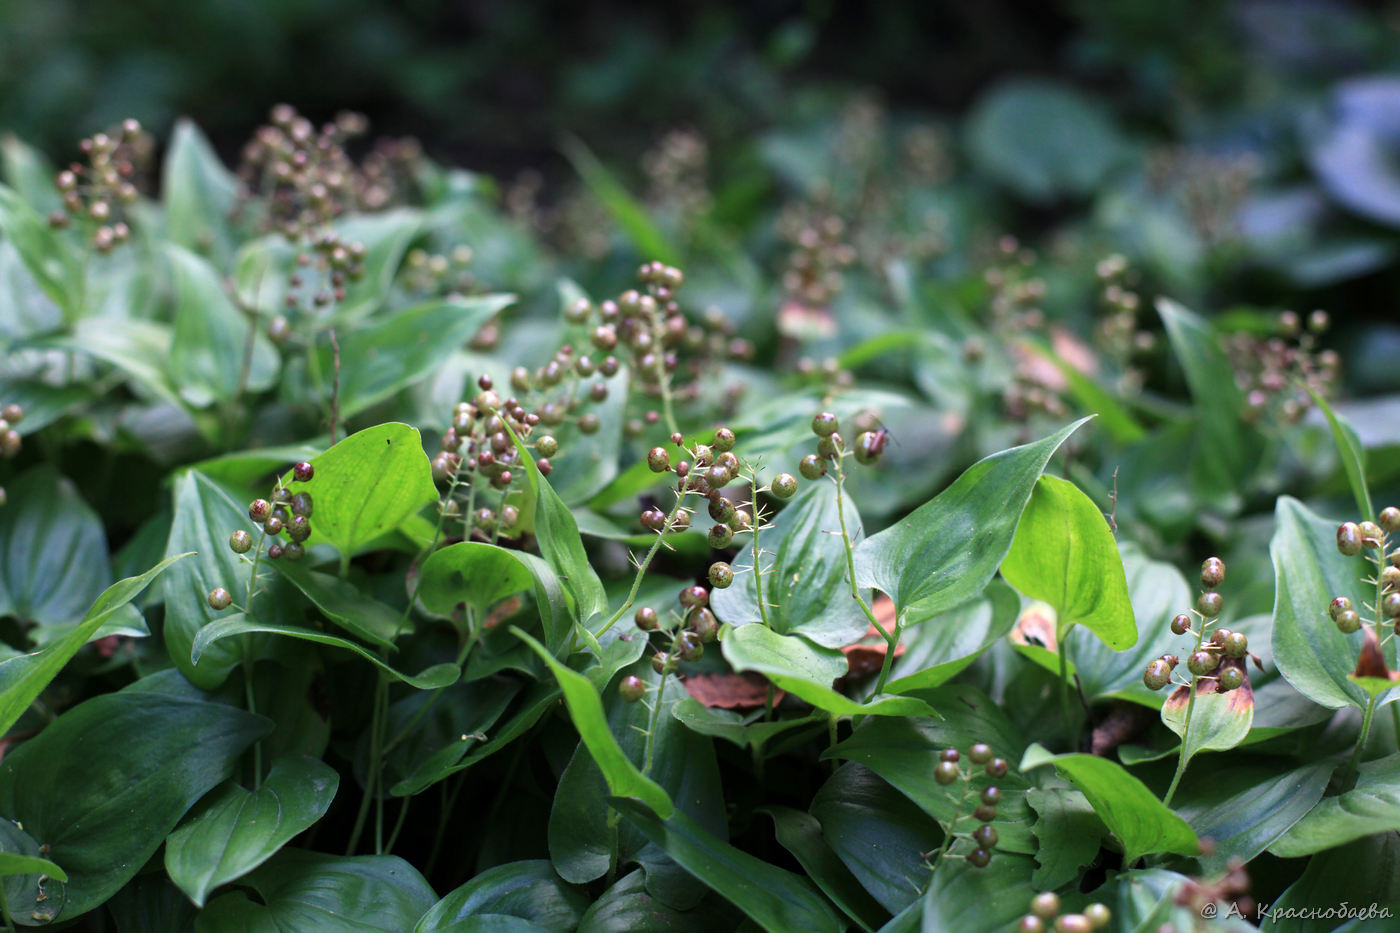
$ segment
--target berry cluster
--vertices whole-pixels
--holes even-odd
[[[470,246],[459,244],[446,253],[434,253],[422,248],[415,248],[409,251],[399,275],[399,282],[407,290],[422,298],[466,294],[474,290],[476,281],[469,268],[475,255]]]
[[[649,636],[654,632],[659,632],[665,648],[656,647],[651,658],[652,667],[658,674],[667,675],[674,672],[680,662],[695,662],[703,657],[705,644],[713,642],[718,635],[719,623],[709,608],[709,590],[699,584],[682,588],[677,597],[679,609],[669,613],[663,618],[653,607],[639,607],[634,614],[634,622],[638,629]],[[630,675],[620,683],[619,692],[624,700],[635,703],[644,693],[644,686],[639,678]]]
[[[1376,576],[1365,581],[1377,587],[1376,603],[1364,603],[1362,607],[1369,611],[1369,617],[1363,617],[1347,596],[1336,596],[1329,605],[1329,615],[1340,631],[1351,635],[1366,626],[1379,637],[1379,628],[1388,622],[1395,633],[1400,634],[1400,548],[1389,548],[1388,534],[1400,532],[1400,508],[1390,506],[1380,510],[1378,521],[1344,522],[1337,529],[1337,546],[1340,553],[1349,557],[1367,552],[1367,557],[1376,567]]]
[[[943,844],[936,852],[925,854],[925,861],[932,871],[944,857],[961,857],[974,867],[981,868],[989,864],[999,836],[990,824],[996,819],[1002,795],[998,787],[989,783],[979,789],[975,785],[984,778],[999,779],[1005,777],[1009,768],[1007,761],[994,756],[991,747],[983,743],[975,743],[968,748],[966,758],[969,766],[964,769],[962,752],[955,748],[943,749],[933,773],[934,781],[945,787],[961,782],[962,786],[953,817],[943,827],[945,839]],[[962,812],[975,792],[978,803],[970,814]],[[966,818],[976,825],[969,831],[961,831],[958,827]],[[956,853],[960,841],[966,841],[965,851]]]
[[[1032,898],[1029,913],[1022,917],[1015,929],[1021,933],[1043,933],[1052,928],[1059,933],[1089,933],[1106,928],[1111,919],[1111,913],[1103,903],[1091,903],[1080,913],[1061,914],[1061,899],[1053,892],[1043,892]]]
[[[1248,894],[1252,883],[1244,860],[1234,857],[1227,861],[1225,872],[1219,877],[1211,881],[1200,878],[1189,878],[1177,889],[1174,899],[1176,905],[1187,908],[1196,916],[1203,916],[1207,905],[1226,903],[1233,905],[1237,915],[1247,917],[1255,915],[1256,903]]]
[[[10,459],[18,455],[22,447],[22,438],[14,426],[21,422],[24,417],[24,409],[17,403],[8,403],[0,411],[0,458]],[[0,506],[4,505],[8,499],[4,488],[0,486]]]
[[[270,560],[285,559],[299,562],[305,555],[305,543],[312,531],[310,520],[314,510],[314,503],[310,492],[303,490],[294,493],[278,479],[270,499],[256,498],[248,505],[248,515],[254,524],[261,527],[261,535],[257,543],[246,529],[237,529],[230,533],[229,548],[241,556],[254,551],[254,560],[263,554]],[[225,587],[216,587],[207,594],[208,605],[215,610],[224,610],[232,604],[232,596]],[[293,483],[308,483],[314,478],[314,466],[302,460],[292,466]],[[273,542],[263,550],[263,545],[269,537]]]
[[[703,136],[693,129],[676,129],[667,133],[651,148],[642,155],[641,166],[648,180],[647,201],[663,215],[669,215],[684,224],[707,211],[713,199],[706,182],[708,163],[708,146]]]
[[[846,225],[840,216],[822,211],[805,202],[786,207],[778,218],[778,234],[791,248],[780,280],[789,302],[810,309],[827,308],[844,287],[844,270],[857,260],[857,251],[846,239]]]
[[[687,495],[705,499],[709,514],[715,523],[708,534],[709,545],[716,550],[729,547],[735,534],[753,530],[754,516],[750,509],[752,503],[741,500],[737,502],[724,494],[725,487],[742,477],[743,466],[733,451],[736,441],[735,433],[725,426],[715,430],[710,443],[685,446],[683,437],[678,433],[671,435],[671,443],[679,449],[684,458],[673,463],[668,449],[660,446],[651,449],[647,456],[648,467],[655,473],[674,473],[677,481],[675,487],[677,502],[669,514],[657,508],[648,508],[641,513],[640,520],[644,527],[659,534],[683,531],[689,527],[693,510],[685,505]],[[779,474],[768,489],[778,498],[788,498],[796,489],[796,480],[788,474]],[[725,581],[716,585],[722,588],[732,582],[732,569],[727,576],[718,564],[711,568],[711,579]],[[752,470],[748,470],[751,487],[753,483]]]
[[[154,144],[135,119],[126,119],[115,134],[98,133],[81,141],[80,148],[88,164],[74,162],[55,176],[55,184],[62,196],[64,208],[49,215],[50,227],[61,229],[73,223],[82,223],[93,247],[101,253],[108,253],[113,247],[129,240],[131,233],[129,209],[140,197],[134,181],[140,165],[148,163]]]
[[[1156,336],[1150,331],[1140,329],[1139,314],[1142,299],[1133,288],[1136,278],[1122,254],[1113,254],[1096,263],[1095,272],[1101,286],[1100,301],[1101,316],[1095,331],[1095,343],[1115,365],[1119,372],[1116,388],[1124,395],[1136,394],[1142,388],[1144,373],[1134,365],[1137,357],[1152,350],[1156,344]]]
[[[834,413],[822,412],[814,416],[811,429],[818,439],[817,453],[804,456],[799,464],[799,472],[807,479],[816,480],[828,472],[828,464],[846,456],[853,456],[861,465],[871,465],[877,462],[882,456],[890,437],[888,430],[880,428],[862,430],[857,436],[854,446],[848,449],[842,436],[839,432],[839,421]],[[864,419],[858,418],[858,427],[866,427]]]
[[[363,243],[342,239],[336,231],[326,228],[309,235],[309,248],[298,252],[296,259],[297,269],[289,275],[285,303],[290,314],[299,315],[313,309],[324,309],[345,299],[347,283],[362,279],[367,250]],[[291,322],[282,316],[275,316],[269,324],[268,335],[275,343],[283,344],[291,334]]]
[[[1215,681],[1220,692],[1228,692],[1241,686],[1246,680],[1244,659],[1248,656],[1260,661],[1248,651],[1248,639],[1244,633],[1214,627],[1224,605],[1223,598],[1217,589],[1225,580],[1225,563],[1217,557],[1210,557],[1202,565],[1200,578],[1203,589],[1191,614],[1181,613],[1171,619],[1170,628],[1173,635],[1194,635],[1197,643],[1185,662],[1192,678]],[[1172,675],[1179,662],[1177,655],[1167,654],[1147,664],[1143,683],[1151,690],[1160,690],[1172,682]],[[1193,625],[1192,614],[1199,620],[1199,626]],[[1191,687],[1191,681],[1181,681],[1182,686]]]
[[[1274,334],[1265,336],[1248,332],[1235,333],[1225,338],[1224,345],[1238,384],[1246,394],[1246,418],[1256,422],[1267,422],[1276,416],[1295,424],[1314,405],[1308,389],[1324,397],[1330,394],[1339,376],[1340,358],[1334,350],[1317,348],[1317,340],[1331,325],[1326,311],[1313,310],[1304,321],[1294,311],[1283,311],[1277,316]]]

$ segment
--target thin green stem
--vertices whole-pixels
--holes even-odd
[[[963,817],[963,807],[973,783],[970,778],[965,778],[963,782],[963,788],[954,810],[954,815],[945,828],[945,838],[929,868],[929,884],[931,884],[934,875],[943,858],[950,852],[958,837],[956,833],[956,827]]]
[[[656,743],[655,739],[660,715],[664,700],[664,692],[668,675],[663,673],[661,677],[653,703],[644,745],[644,761],[642,772],[644,776],[648,775],[652,766]]]
[[[1076,723],[1072,715],[1069,695],[1070,691],[1068,666],[1069,662],[1069,636],[1073,630],[1071,626],[1060,636],[1057,646],[1059,665],[1059,699],[1062,717],[1069,742],[1070,751],[1075,751],[1078,747]]]
[[[767,613],[767,608],[763,592],[763,570],[761,566],[760,532],[761,518],[758,498],[757,475],[756,470],[750,474],[751,506],[753,510],[752,525],[752,557],[755,582],[756,598],[761,621],[765,628],[772,628]]]
[[[593,636],[600,639],[631,607],[634,603],[646,572],[655,556],[664,543],[665,534],[664,530],[656,533],[656,537],[644,558],[639,564],[633,583],[623,604]],[[670,528],[682,507],[684,493],[678,492],[676,502],[667,518],[664,528]]]
[[[1169,806],[1184,774],[1188,761],[1185,754],[1190,732],[1191,721],[1199,685],[1198,679],[1193,677],[1189,690],[1189,698],[1182,733],[1177,766],[1171,783],[1164,799],[1164,805]],[[1197,633],[1197,640],[1194,652],[1200,652],[1206,633],[1206,621],[1202,617]]]
[[[398,733],[383,747],[383,754],[387,755],[402,741],[409,736],[420,721],[432,708],[447,688],[440,687],[431,691],[430,695]],[[460,670],[477,642],[480,634],[476,621],[474,607],[468,605],[466,610],[467,614],[468,634],[460,650],[455,663]]]
[[[833,713],[828,715],[828,744],[829,748],[834,748],[838,740],[838,732],[839,716]],[[839,763],[834,757],[830,763],[831,772],[835,773],[839,766]]]
[[[458,796],[465,783],[465,771],[453,775],[454,785],[449,793],[446,781],[442,782],[442,802],[439,810],[434,839],[424,871],[424,875],[432,875],[444,841],[447,826]],[[515,771],[513,764],[508,777]]]
[[[1353,775],[1358,773],[1362,755],[1369,736],[1378,695],[1371,693],[1363,717],[1361,731],[1354,751],[1350,761],[1349,772]]]
[[[871,607],[861,595],[858,587],[854,565],[854,544],[851,539],[845,518],[844,505],[844,453],[835,463],[836,506],[843,547],[850,593],[865,615],[869,623],[887,642],[887,650],[883,659],[873,696],[881,694],[888,680],[900,634],[901,625],[896,615],[891,633],[880,625]]]
[[[366,784],[346,851],[346,855],[353,855],[357,849],[361,835],[364,829],[372,802],[375,798],[379,774],[379,764],[382,751],[382,744],[380,706],[387,698],[387,687],[384,675],[378,677],[371,715],[369,765],[366,776]]]
[[[242,671],[245,689],[245,700],[247,709],[250,714],[256,715],[256,708],[253,679],[253,661],[245,654]],[[262,760],[261,739],[253,742],[253,787],[255,791],[260,790],[262,774]]]
[[[405,824],[410,802],[414,798],[410,795],[401,798],[401,806],[395,824],[384,848],[384,852],[388,853],[392,852],[402,829]]]

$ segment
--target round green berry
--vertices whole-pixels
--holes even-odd
[[[989,825],[985,824],[976,828],[972,833],[972,837],[982,848],[989,849],[994,848],[998,840],[998,835],[996,829]]]
[[[1354,610],[1348,609],[1338,614],[1335,620],[1335,624],[1340,631],[1345,634],[1352,634],[1358,631],[1361,626],[1361,620],[1359,614]]]
[[[991,760],[985,767],[985,772],[990,776],[998,779],[1004,777],[1008,773],[1009,767],[1008,763],[1005,759],[997,757]]]
[[[1081,914],[1065,914],[1056,919],[1054,927],[1056,933],[1092,933],[1093,927],[1088,918]]]
[[[1360,529],[1356,523],[1346,522],[1338,526],[1336,539],[1339,552],[1345,556],[1354,556],[1360,553],[1362,546],[1362,539]]]
[[[601,423],[597,415],[590,412],[579,417],[577,424],[579,431],[585,435],[591,435],[596,433],[600,429]]]
[[[1175,635],[1183,635],[1191,629],[1191,617],[1185,613],[1180,613],[1173,617],[1170,626],[1171,632]]]
[[[1218,656],[1210,651],[1201,650],[1192,653],[1187,660],[1187,668],[1193,675],[1200,676],[1208,675],[1215,670],[1219,662]]]
[[[657,473],[667,472],[670,468],[670,457],[668,451],[661,447],[654,447],[649,452],[647,458],[648,467],[652,472]]]
[[[314,510],[314,502],[310,493],[302,491],[294,494],[289,504],[293,515],[299,515],[309,519],[313,514]]]
[[[733,503],[722,497],[717,497],[710,500],[708,511],[711,518],[718,523],[727,523],[735,517],[736,511]]]
[[[996,807],[1002,799],[1002,795],[998,787],[994,786],[989,786],[984,788],[980,795],[980,803],[991,807]]]
[[[1223,597],[1217,592],[1209,591],[1203,593],[1198,597],[1196,607],[1198,612],[1204,617],[1213,618],[1219,615],[1223,608]]]
[[[1218,676],[1219,687],[1222,692],[1228,692],[1238,688],[1244,683],[1244,673],[1238,668],[1233,666],[1222,669]]]
[[[291,561],[300,561],[305,555],[305,548],[303,544],[296,541],[292,541],[283,546],[283,554],[285,558]]]
[[[1389,589],[1400,589],[1400,566],[1396,566],[1392,564],[1388,564],[1381,569],[1380,577],[1380,581],[1383,587]]]
[[[699,661],[703,657],[704,649],[701,637],[692,631],[684,630],[677,635],[673,649],[682,661],[689,662]]]
[[[658,652],[651,658],[651,663],[654,671],[658,674],[668,674],[674,671],[677,665],[676,659],[668,653],[664,652]]]
[[[1236,659],[1243,658],[1248,651],[1248,638],[1243,632],[1232,632],[1222,640],[1222,646],[1227,656]]]
[[[990,852],[984,848],[976,848],[965,856],[968,863],[977,868],[982,868],[989,864],[992,856]]]
[[[1367,548],[1379,548],[1384,538],[1384,533],[1377,523],[1369,521],[1363,521],[1358,526],[1362,541],[1363,546]]]
[[[553,457],[557,454],[559,447],[557,439],[551,435],[542,435],[535,442],[535,451],[541,457],[549,458]]]
[[[264,522],[264,528],[267,534],[274,537],[280,534],[284,528],[284,522],[278,515],[274,514]]]
[[[881,432],[866,431],[857,436],[854,448],[854,454],[857,462],[863,465],[869,465],[878,461],[883,453],[885,445],[885,435]]]
[[[1395,532],[1400,531],[1400,508],[1393,506],[1389,506],[1381,510],[1378,517],[1380,527],[1387,532]]]
[[[729,483],[732,478],[730,471],[723,465],[716,463],[705,472],[705,480],[711,490],[719,490]]]
[[[1342,612],[1353,610],[1353,603],[1348,597],[1342,596],[1338,596],[1333,599],[1329,605],[1329,615],[1335,623]]]
[[[796,492],[798,487],[797,479],[792,474],[784,472],[774,477],[770,485],[770,490],[775,497],[782,500],[790,499]]]
[[[819,437],[827,437],[839,431],[839,422],[837,416],[830,412],[820,412],[812,418],[812,431]]]
[[[827,473],[827,467],[822,458],[812,453],[803,457],[799,464],[799,471],[803,477],[809,480],[815,480]]]
[[[968,756],[970,761],[975,764],[983,765],[992,759],[992,751],[990,747],[984,743],[974,743],[968,750]]]
[[[819,455],[824,458],[831,459],[838,457],[844,448],[844,442],[839,432],[818,439],[817,450]]]
[[[708,578],[713,587],[721,589],[727,588],[733,583],[734,575],[731,565],[725,562],[715,562],[709,567]]]
[[[1381,603],[1381,608],[1383,615],[1387,618],[1395,618],[1400,617],[1400,593],[1392,592],[1384,596]]]
[[[251,535],[245,530],[239,529],[231,533],[229,541],[230,548],[236,553],[241,554],[247,553],[251,548],[253,544]]]
[[[698,608],[691,611],[686,617],[686,625],[689,630],[699,636],[703,643],[712,643],[717,637],[719,629],[719,622],[711,611],[706,608]]]
[[[272,507],[271,503],[264,499],[259,498],[254,500],[249,506],[248,511],[249,516],[252,521],[259,523],[265,522],[272,515]]]
[[[213,610],[220,611],[226,609],[232,604],[232,597],[228,590],[222,587],[218,587],[211,590],[208,594],[208,604]]]
[[[1219,557],[1211,557],[1202,563],[1200,577],[1202,586],[1208,589],[1214,589],[1222,584],[1225,578],[1225,564]]]
[[[991,805],[981,804],[973,811],[973,817],[982,822],[987,823],[994,821],[997,817],[997,808]]]
[[[1018,923],[1016,929],[1017,933],[1045,933],[1046,929],[1044,922],[1038,917],[1031,915],[1026,915],[1021,918]]]
[[[1036,895],[1031,902],[1031,914],[1043,920],[1052,920],[1058,915],[1060,908],[1060,900],[1057,894],[1047,891]]]
[[[712,526],[707,536],[707,544],[713,549],[718,550],[726,548],[731,544],[733,536],[733,532],[727,524],[717,524]]]
[[[634,621],[637,627],[644,631],[653,631],[659,628],[659,617],[655,609],[648,607],[639,607],[634,614]]]
[[[955,762],[945,761],[940,761],[934,770],[934,777],[937,783],[944,786],[950,785],[961,777],[961,772],[958,766]]]
[[[1105,904],[1095,902],[1088,905],[1083,911],[1083,916],[1087,919],[1094,930],[1104,929],[1111,920],[1111,912]]]
[[[1148,664],[1143,678],[1144,684],[1148,689],[1156,691],[1162,689],[1171,681],[1171,666],[1165,661],[1157,658]]]
[[[715,431],[713,440],[711,446],[718,451],[725,452],[732,450],[736,442],[736,437],[734,432],[727,427],[721,427]]]
[[[704,586],[694,585],[683,588],[678,595],[679,602],[687,609],[708,606],[709,592]]]

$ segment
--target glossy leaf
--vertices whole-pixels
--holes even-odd
[[[352,929],[361,933],[404,933],[413,929],[418,920],[438,899],[416,868],[397,856],[379,855],[344,857],[286,848],[242,881],[256,892],[262,903],[255,902],[241,890],[217,896],[197,917],[195,933],[243,933],[250,930],[333,930]]]
[[[0,814],[19,823],[70,876],[61,898],[49,893],[63,908],[65,917],[76,916],[102,903],[133,877],[191,805],[216,784],[228,777],[243,750],[271,727],[268,721],[233,707],[160,691],[149,677],[137,688],[101,695],[68,710],[38,736],[6,756],[0,766]],[[80,761],[101,762],[101,768],[73,766]],[[161,682],[177,688],[178,678],[165,677]]]
[[[403,622],[401,613],[361,592],[353,584],[332,575],[315,571],[303,565],[285,560],[268,563],[304,595],[329,619],[356,636],[385,647],[393,647],[393,640],[409,623]]]
[[[794,930],[840,933],[847,925],[819,892],[803,877],[771,865],[708,834],[683,812],[677,811],[664,821],[636,800],[614,797],[613,804],[625,817],[680,865],[743,911],[745,915],[770,933],[787,933]]]
[[[932,689],[944,684],[966,668],[991,646],[1009,633],[1015,624],[1020,606],[1019,596],[1002,581],[993,580],[981,596],[906,631],[903,640],[907,650],[902,658],[895,661],[892,670],[894,678],[887,686],[888,692],[896,694]]]
[[[528,644],[546,663],[555,677],[563,694],[570,716],[579,732],[580,738],[601,770],[613,794],[621,796],[635,796],[663,818],[669,817],[674,812],[674,805],[664,789],[645,775],[628,759],[610,730],[600,697],[586,677],[566,667],[553,658],[544,647],[524,632],[515,629],[515,634]]]
[[[1182,739],[1183,768],[1200,751],[1219,751],[1233,748],[1245,740],[1252,725],[1255,707],[1253,690],[1248,679],[1237,689],[1221,693],[1216,680],[1196,678],[1193,687],[1181,686],[1175,688],[1162,706],[1161,719],[1168,728]],[[1244,666],[1243,661],[1222,660],[1221,670],[1227,665]],[[1194,691],[1195,703],[1191,704],[1191,695]]]
[[[237,178],[223,166],[208,140],[193,122],[183,118],[176,121],[164,161],[161,187],[165,209],[165,232],[171,242],[193,252],[208,255],[223,265],[233,254],[233,241],[228,218],[235,204],[239,186]]]
[[[551,650],[557,650],[569,632],[569,609],[562,585],[549,563],[527,552],[509,550],[490,544],[468,541],[450,545],[433,553],[422,565],[418,595],[424,606],[431,611],[443,614],[451,613],[459,603],[468,603],[483,615],[493,605],[510,596],[532,588],[544,627],[546,641]]]
[[[328,541],[346,558],[388,532],[424,506],[437,500],[438,494],[418,430],[402,423],[386,423],[362,430],[346,438],[310,461],[316,473],[309,483],[296,483],[293,490],[306,490],[314,496],[315,510],[312,520],[313,533],[307,544]]]
[[[773,819],[777,839],[799,863],[812,881],[863,930],[872,931],[881,923],[882,909],[842,861],[823,836],[823,825],[812,814],[782,806],[767,806],[759,810]]]
[[[1038,745],[1031,745],[1021,762],[1020,770],[1027,771],[1052,763],[1058,772],[1084,794],[1097,814],[1120,841],[1124,850],[1124,862],[1130,864],[1140,856],[1160,852],[1195,855],[1200,847],[1197,837],[1188,824],[1161,803],[1144,784],[1118,764],[1107,759],[1081,753],[1053,755]]]
[[[1337,523],[1325,520],[1291,497],[1279,498],[1275,511],[1276,529],[1270,547],[1277,585],[1273,616],[1272,648],[1275,662],[1284,678],[1300,693],[1322,706],[1338,708],[1350,705],[1364,708],[1370,699],[1366,691],[1350,679],[1361,645],[1360,638],[1342,634],[1328,617],[1328,605],[1335,596],[1347,596],[1359,608],[1376,595],[1360,582],[1371,570],[1361,559],[1340,556],[1335,544]],[[1390,667],[1395,668],[1394,642],[1385,649]]]
[[[1182,813],[1199,837],[1212,839],[1212,849],[1201,857],[1203,867],[1210,873],[1223,872],[1231,860],[1251,861],[1283,835],[1319,803],[1335,767],[1333,762],[1321,761],[1306,764],[1280,775],[1261,774],[1262,780],[1249,779],[1239,790],[1228,781],[1229,772],[1214,775],[1213,785],[1223,785],[1235,792],[1226,797],[1212,787],[1206,789],[1207,799],[1182,804]]]
[[[9,502],[0,512],[0,613],[43,624],[69,622],[78,619],[111,581],[106,540],[101,521],[68,480],[46,467],[36,467],[5,485]]]
[[[488,915],[519,918],[545,930],[573,930],[591,902],[584,890],[564,882],[554,871],[549,861],[540,859],[512,862],[488,869],[448,894],[423,915],[414,933],[448,933],[459,929],[458,924],[470,918]]]
[[[1031,881],[1033,865],[1031,858],[998,851],[986,867],[979,869],[959,860],[946,861],[935,874],[922,899],[922,930],[931,933],[955,933],[966,930],[1006,930],[1021,916],[1037,891]]]
[[[1392,929],[1400,899],[1400,833],[1387,832],[1372,834],[1345,846],[1320,853],[1312,857],[1302,875],[1271,905],[1272,913],[1259,928],[1270,933],[1326,933],[1372,931],[1379,933]],[[1362,919],[1338,926],[1338,909],[1349,909]],[[1389,916],[1377,915],[1380,908],[1387,909]]]
[[[1356,504],[1360,519],[1375,520],[1376,516],[1366,478],[1365,451],[1353,426],[1343,417],[1337,414],[1325,398],[1310,388],[1308,393],[1327,420],[1350,489]]]
[[[850,593],[834,482],[811,483],[772,519],[771,527],[760,531],[759,544],[764,554],[763,596],[770,628],[779,635],[798,634],[826,648],[838,648],[859,639],[870,623]],[[752,541],[731,562],[737,572],[733,585],[711,593],[711,607],[721,621],[738,628],[761,622]],[[844,498],[846,527],[853,543],[860,541],[862,530],[860,517],[848,493]]]
[[[27,270],[47,296],[63,310],[65,320],[70,322],[78,316],[85,276],[80,259],[37,212],[9,187],[0,184],[0,232],[15,247]]]
[[[577,933],[731,933],[738,928],[741,918],[722,901],[708,902],[685,912],[674,909],[652,897],[646,890],[644,872],[637,870],[625,876],[606,891],[588,909],[580,921]]]
[[[1036,866],[1032,879],[1036,890],[1055,890],[1080,877],[1082,871],[1098,856],[1104,825],[1082,792],[1066,787],[1031,788],[1027,793],[1028,804],[1037,816],[1032,828],[1038,843],[1035,854]]]
[[[814,711],[808,716],[770,721],[753,721],[754,715],[746,717],[735,711],[705,706],[693,697],[686,697],[677,701],[671,708],[671,714],[689,729],[701,734],[724,739],[742,748],[753,747],[761,748],[783,732],[824,723],[828,717]]]
[[[966,602],[984,589],[1010,550],[1015,529],[1036,482],[1054,452],[1085,420],[1081,420],[1038,442],[998,453],[971,466],[946,490],[886,530],[865,540],[855,550],[856,577],[862,586],[874,586],[894,599],[900,617],[928,618]]]
[[[1002,577],[1023,594],[1050,604],[1058,613],[1058,628],[1062,638],[1072,625],[1081,624],[1114,650],[1126,650],[1136,642],[1138,635],[1119,550],[1102,512],[1075,484],[1052,476],[1039,477],[1017,528],[1012,545],[1001,566]]]
[[[211,891],[254,870],[304,830],[321,818],[332,804],[340,781],[337,772],[324,762],[308,757],[278,758],[259,788],[252,792],[232,782],[208,795],[166,841],[165,865],[170,877],[196,905],[202,907]]]
[[[1355,786],[1339,795],[1324,798],[1269,845],[1269,851],[1282,858],[1301,857],[1345,845],[1370,834],[1400,830],[1400,754],[1393,754],[1382,759],[1361,764]]]
[[[82,646],[88,643],[104,625],[172,564],[191,555],[183,554],[170,557],[138,576],[123,579],[108,587],[89,609],[75,629],[39,651],[0,662],[0,736],[7,732]]]
[[[356,643],[312,629],[280,624],[256,622],[239,612],[203,626],[193,641],[190,656],[196,668],[209,650],[226,639],[251,634],[275,634],[351,651],[373,664],[394,678],[421,690],[440,689],[457,681],[460,672],[455,664],[448,662],[435,664],[414,675],[406,674],[394,668]]]
[[[341,366],[337,399],[341,417],[351,417],[436,372],[452,354],[458,351],[486,322],[516,301],[513,295],[486,295],[430,302],[366,322],[353,329],[338,329],[337,336]],[[329,397],[334,369],[334,350],[327,335],[316,344],[317,368],[324,382],[316,390]]]

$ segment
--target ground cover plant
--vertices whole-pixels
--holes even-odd
[[[633,166],[609,167],[578,139],[563,143],[580,185],[556,198],[433,161],[411,139],[368,142],[366,120],[348,112],[321,124],[282,104],[227,166],[192,122],[158,141],[133,119],[89,136],[59,165],[12,136],[0,148],[0,615],[0,877],[4,925],[106,930],[1386,930],[1400,907],[1400,493],[1395,395],[1352,401],[1347,390],[1397,388],[1378,328],[1314,306],[1210,305],[1254,273],[1307,292],[1387,267],[1396,243],[1372,209],[1389,189],[1382,164],[1371,195],[1317,161],[1306,218],[1238,226],[1243,206],[1281,211],[1296,177],[1182,151],[1155,160],[1088,96],[1051,81],[1000,85],[958,126],[894,117],[869,98],[804,110],[728,164],[692,129],[667,134]],[[1033,235],[1006,232],[1025,207],[1042,213]]]

